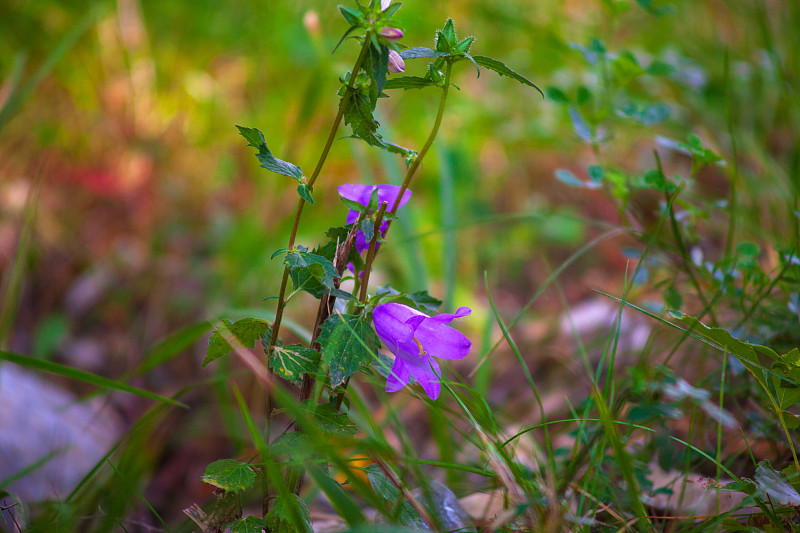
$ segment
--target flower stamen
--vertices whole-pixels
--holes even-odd
[[[419,340],[415,337],[413,339],[419,348],[419,357],[423,357],[426,354]]]

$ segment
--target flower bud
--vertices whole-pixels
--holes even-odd
[[[405,68],[404,62],[402,58],[399,53],[394,50],[389,50],[388,67],[388,71],[392,73],[400,73],[404,72]]]
[[[381,0],[381,4],[380,2],[381,7],[381,11],[383,11],[387,9],[390,5],[392,0]]]
[[[390,42],[394,42],[399,40],[404,36],[403,31],[398,28],[390,27],[382,27],[378,33],[378,35]]]

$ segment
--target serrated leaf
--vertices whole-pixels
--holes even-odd
[[[336,408],[330,403],[318,405],[314,415],[318,421],[318,428],[322,431],[329,434],[336,435],[349,436],[354,435],[360,431],[358,427],[350,418],[347,414],[338,412]]]
[[[409,48],[400,52],[400,56],[405,60],[407,59],[426,58],[432,58],[443,57],[449,55],[447,52],[443,52],[423,47],[412,47],[414,48]]]
[[[240,462],[233,459],[223,459],[214,462],[208,465],[202,478],[203,481],[229,492],[239,492],[247,489],[253,486],[255,479],[255,473],[249,464]]]
[[[377,89],[377,93],[380,94],[383,90],[387,79],[389,56],[389,48],[381,44],[379,48],[371,47],[370,49],[372,73]]]
[[[300,197],[311,205],[315,205],[312,195],[313,189],[307,184],[303,183],[297,187],[297,191]]]
[[[263,521],[265,528],[272,533],[314,533],[311,524],[311,520],[310,513],[304,501],[296,495],[290,494],[292,501],[288,503],[296,508],[303,521],[303,524],[294,524],[290,514],[287,509],[287,502],[281,497],[276,498],[272,508]]]
[[[319,367],[321,357],[320,353],[313,349],[299,344],[284,346],[275,346],[269,360],[269,367],[274,370],[277,375],[289,381],[297,383],[301,381],[304,374],[313,374],[317,372]]]
[[[348,23],[352,26],[356,26],[360,25],[363,21],[361,13],[359,11],[339,5],[339,9],[342,15]]]
[[[267,522],[263,519],[253,516],[247,516],[230,523],[228,526],[231,533],[262,533],[267,526]]]
[[[377,352],[380,348],[380,341],[372,328],[362,317],[354,315],[341,315],[337,314],[329,317],[321,327],[321,331],[318,341],[321,345],[322,360],[329,365],[329,373],[331,381],[331,386],[335,387],[343,383],[345,379],[353,375],[363,365],[370,361],[373,353]]]
[[[237,320],[234,324],[227,320],[222,321],[225,326],[243,346],[250,348],[254,348],[256,340],[263,336],[269,336],[270,328],[269,323],[263,320],[254,318],[247,317]],[[206,356],[202,363],[202,368],[214,360],[224,356],[232,350],[231,346],[227,342],[220,333],[219,328],[216,328],[209,339],[209,343],[206,352]]]
[[[422,77],[414,76],[402,76],[387,80],[384,86],[384,90],[399,89],[409,90],[410,89],[418,89],[430,86],[435,86],[435,83],[431,80]]]
[[[300,167],[288,162],[280,160],[274,157],[268,148],[262,132],[255,128],[242,127],[237,125],[240,133],[248,142],[248,146],[255,147],[259,152],[255,155],[261,163],[261,167],[265,168],[273,172],[301,180],[303,175],[302,171]]]
[[[332,262],[324,257],[309,252],[289,252],[286,257],[284,263],[290,270],[290,274],[295,290],[300,289],[305,291],[318,298],[335,288],[334,280],[338,278],[338,273]]]
[[[544,94],[541,89],[528,79],[512,70],[500,61],[484,56],[472,56],[474,60],[477,64],[490,70],[494,71],[502,76],[504,75],[509,77],[520,83],[531,87],[535,89],[544,97]]]

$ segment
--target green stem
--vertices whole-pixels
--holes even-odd
[[[333,123],[325,145],[312,174],[308,179],[308,186],[312,187],[316,181],[327,158],[346,109],[351,97],[351,91],[348,89],[342,99],[336,116]],[[280,286],[275,318],[272,325],[272,333],[269,345],[266,351],[268,358],[273,351],[277,341],[282,320],[289,274],[289,268],[285,266]],[[297,205],[295,217],[287,246],[290,250],[294,248],[300,220],[305,203],[304,199],[300,198]],[[370,46],[369,34],[366,34],[360,53],[351,72],[350,81],[354,81],[367,56]],[[266,403],[266,442],[269,443],[271,430],[272,415],[274,400],[272,393],[268,391]],[[263,501],[262,509],[265,517],[269,509],[269,487],[263,486]],[[270,375],[273,371],[269,367]]]
[[[374,223],[373,236],[369,244],[365,264],[359,299],[362,303],[366,303],[369,278],[375,255],[377,251],[378,240],[380,236],[380,226],[383,220],[384,215],[388,206],[388,202],[382,202]]]
[[[348,89],[342,100],[327,140],[314,171],[308,181],[309,188],[313,186],[317,179],[326,160],[343,117],[344,112],[350,100],[351,93]],[[272,350],[277,341],[282,320],[286,287],[288,283],[289,271],[287,266],[284,270],[279,293],[275,319],[273,324],[269,350]],[[306,200],[299,198],[294,221],[287,248],[291,250],[294,246],[301,216]],[[370,41],[367,35],[358,58],[353,68],[350,79],[354,80],[366,57],[370,46]]]
[[[447,63],[440,102],[436,119],[428,138],[425,144],[408,169],[406,175],[394,204],[391,209],[390,213],[395,214],[400,204],[401,199],[404,193],[408,188],[412,179],[420,164],[432,145],[438,133],[443,117],[450,84],[452,64],[449,60]]]

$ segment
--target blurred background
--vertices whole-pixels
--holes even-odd
[[[0,346],[7,351],[67,365],[170,396],[189,386],[182,399],[191,409],[155,409],[151,401],[120,393],[98,396],[86,385],[4,363],[0,369],[0,480],[50,454],[54,456],[9,487],[25,502],[62,498],[136,422],[149,424],[123,474],[167,520],[180,520],[180,510],[210,497],[199,478],[209,461],[241,452],[245,442],[223,380],[229,361],[201,369],[209,321],[245,315],[272,317],[282,265],[270,255],[285,246],[297,194],[292,180],[264,171],[233,125],[260,128],[275,156],[313,169],[336,110],[338,79],[353,63],[358,44],[350,40],[330,54],[346,27],[334,1],[74,1],[6,0],[0,6]],[[641,243],[636,236],[659,218],[659,198],[625,184],[655,166],[653,151],[659,148],[666,175],[691,173],[692,160],[673,143],[693,134],[726,159],[741,151],[738,226],[744,237],[789,243],[796,238],[797,219],[786,201],[797,190],[800,164],[798,85],[800,7],[795,1],[523,0],[473,1],[405,0],[396,18],[403,23],[405,46],[432,46],[435,31],[451,16],[460,37],[477,36],[471,52],[496,58],[541,86],[547,97],[485,69],[479,77],[469,62],[459,62],[441,133],[412,186],[414,196],[379,256],[374,280],[410,292],[427,289],[450,309],[469,304],[476,312],[459,326],[474,339],[474,358],[458,368],[467,376],[499,336],[487,304],[484,273],[502,315],[514,319],[554,270],[565,265],[557,289],[546,290],[513,331],[535,377],[554,388],[553,410],[574,385],[566,308],[578,328],[607,326],[616,306],[594,290],[620,295]],[[313,247],[328,227],[342,224],[346,211],[335,190],[342,183],[400,183],[403,159],[373,149],[342,131],[315,189],[316,207],[306,208],[297,242]],[[386,139],[419,150],[433,121],[438,100],[436,90],[393,91],[376,112]],[[690,188],[708,210],[687,212],[696,224],[698,253],[719,257],[725,247],[726,213],[730,167],[704,168]],[[518,375],[504,346],[470,380],[515,418]],[[290,334],[302,339],[316,312],[315,302],[300,296],[287,312]],[[637,301],[664,302],[657,268],[635,286]],[[641,346],[649,333],[646,317],[632,317],[630,346]],[[574,186],[593,180],[592,165],[606,168],[603,186]],[[425,60],[407,61],[405,74],[424,75]],[[257,407],[260,390],[253,386],[249,396]]]

